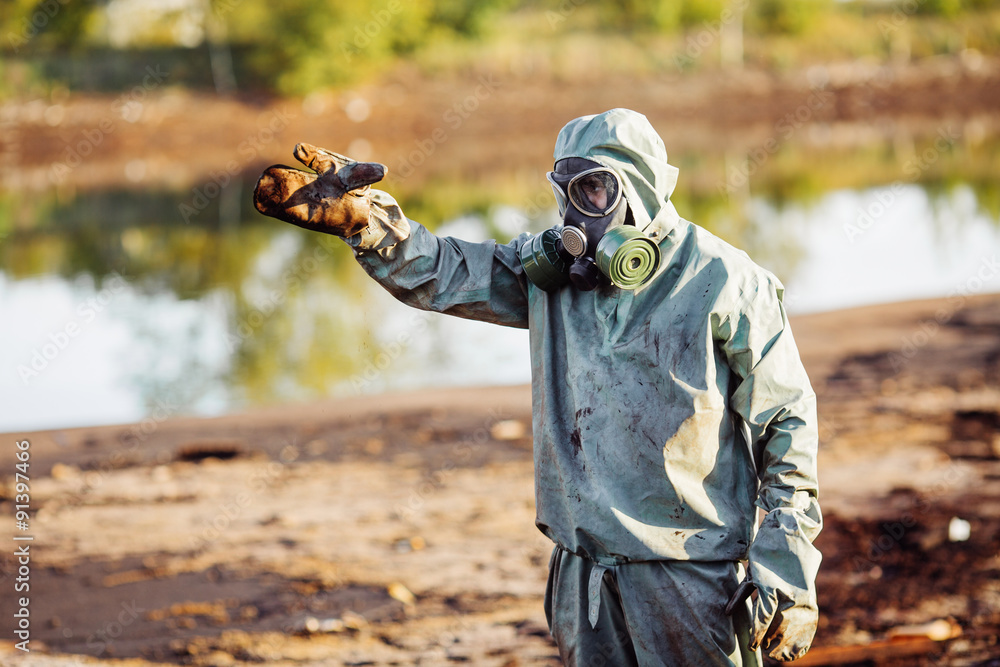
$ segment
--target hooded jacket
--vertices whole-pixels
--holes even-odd
[[[612,169],[619,175],[637,227],[658,243],[663,257],[654,278],[636,291],[608,287],[584,292],[568,286],[552,293],[541,290],[527,280],[517,255],[528,234],[503,244],[436,237],[421,225],[407,220],[388,194],[376,192],[370,229],[349,239],[360,265],[400,301],[419,308],[530,330],[537,527],[562,548],[605,565],[648,560],[751,561],[751,574],[758,585],[779,584],[791,597],[815,600],[814,581],[821,555],[811,544],[821,527],[816,470],[817,431],[815,398],[784,314],[781,282],[738,250],[679,216],[669,200],[677,180],[662,141],[642,114],[618,109],[572,121],[558,135],[553,158],[585,157]],[[769,515],[757,535],[755,529],[758,507]]]

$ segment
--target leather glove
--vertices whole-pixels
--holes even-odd
[[[802,657],[810,648],[818,623],[818,609],[815,586],[815,581],[822,555],[811,543],[810,537],[817,531],[819,523],[814,516],[786,508],[774,509],[766,515],[750,548],[749,559],[750,576],[758,592],[752,606],[751,650],[762,646],[765,655],[778,660],[792,660]]]
[[[259,212],[303,228],[349,238],[369,227],[371,208],[371,193],[368,186],[381,180],[388,170],[384,164],[369,162],[358,162],[339,154],[305,143],[298,143],[293,156],[316,173],[276,165],[269,167],[261,174],[254,191],[254,204]]]

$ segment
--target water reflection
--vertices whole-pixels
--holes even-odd
[[[1000,230],[995,219],[984,214],[971,187],[962,185],[938,194],[913,184],[831,192],[810,205],[787,204],[778,208],[765,200],[753,201],[753,218],[758,221],[744,246],[762,264],[776,272],[786,284],[786,302],[791,313],[816,312],[863,305],[915,299],[1000,291]],[[772,240],[779,239],[779,245],[771,248]],[[892,198],[892,206],[883,205]]]
[[[270,403],[443,385],[528,382],[526,332],[413,311],[398,304],[362,273],[344,243],[261,217],[227,194],[185,222],[177,212],[188,192],[122,190],[75,194],[0,194],[0,302],[7,373],[0,377],[0,431],[138,420],[145,415],[213,414]],[[878,187],[859,188],[850,175],[871,170],[872,148],[839,154],[826,151],[820,164],[806,148],[791,146],[764,166],[744,192],[724,194],[725,156],[680,160],[692,167],[688,183],[674,198],[681,213],[744,249],[785,281],[790,311],[807,312],[883,301],[947,295],[957,290],[1000,291],[996,265],[1000,200],[988,176],[996,153],[960,146],[912,180],[903,173],[895,149],[880,149],[885,171]],[[466,238],[510,238],[523,231],[538,231],[556,222],[545,188],[539,185],[467,189],[458,205],[451,196],[456,184],[399,193],[405,211],[418,220],[450,220],[436,231]],[[253,174],[229,191],[249,196]]]

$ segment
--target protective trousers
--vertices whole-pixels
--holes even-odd
[[[550,631],[558,646],[562,662],[568,667],[647,667],[658,666],[681,667],[759,667],[762,663],[760,652],[748,649],[750,624],[749,604],[739,605],[732,617],[726,615],[723,609],[740,582],[739,564],[730,562],[679,561],[643,561],[614,566],[601,565],[557,547],[552,554],[545,600],[545,609]]]

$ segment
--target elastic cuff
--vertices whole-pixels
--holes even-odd
[[[346,239],[347,243],[357,252],[382,250],[388,248],[409,237],[410,231],[409,222],[394,199],[389,194],[382,191],[372,189],[370,193],[370,208],[369,225],[362,231]]]
[[[361,231],[345,239],[348,244],[357,251],[370,250],[376,249],[386,236],[386,232],[383,227],[374,220],[370,220],[369,225]]]

